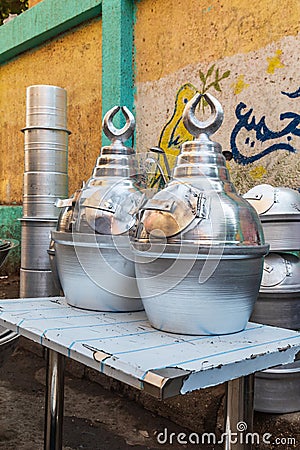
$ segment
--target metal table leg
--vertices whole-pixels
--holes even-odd
[[[254,374],[227,382],[226,395],[225,434],[226,432],[225,450],[252,450],[252,443],[256,442],[256,436],[253,432],[253,416],[254,394]]]
[[[44,450],[62,450],[62,435],[63,415],[64,393],[64,373],[65,357],[55,351],[48,349],[47,356],[46,395],[45,421],[44,444]]]

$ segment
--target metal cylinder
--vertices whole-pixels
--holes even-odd
[[[225,450],[252,450],[253,422],[253,412],[254,390],[254,375],[249,375],[247,376],[238,378],[227,382],[226,391],[226,403],[225,426],[226,439],[225,444]]]
[[[29,297],[54,296],[60,295],[60,290],[55,285],[47,252],[49,245],[51,231],[56,228],[59,211],[55,206],[56,198],[64,198],[68,196],[68,145],[67,114],[67,95],[66,90],[58,86],[44,85],[34,85],[28,87],[26,91],[26,126],[22,130],[24,134],[25,165],[23,195],[23,219],[21,219],[22,229],[20,287],[20,297]]]
[[[51,349],[47,349],[47,364],[46,387],[46,401],[45,416],[44,439],[44,450],[62,450],[62,444],[63,421],[64,399],[64,377],[65,357]]]
[[[59,213],[60,213],[59,209],[55,205],[55,201],[59,196],[37,196],[31,195],[33,196],[29,196],[23,197],[23,218],[32,218],[36,217],[40,218],[49,219],[58,217]]]
[[[26,127],[34,126],[66,128],[67,124],[67,94],[66,90],[58,86],[44,85],[35,85],[27,87],[26,98]]]
[[[20,268],[20,298],[36,297],[57,296],[61,294],[59,290],[54,283],[52,271],[50,270],[34,270],[24,269]]]
[[[28,196],[36,196],[34,195],[65,197],[67,196],[67,185],[68,177],[66,173],[54,172],[24,172],[24,198]]]
[[[38,270],[51,270],[49,258],[47,251],[49,246],[51,230],[55,230],[57,222],[56,219],[46,220],[35,218],[22,218],[21,221],[22,225],[21,236],[21,269]]]
[[[25,172],[32,171],[48,171],[67,172],[67,163],[68,133],[64,131],[45,129],[31,129],[29,130],[25,130],[25,143],[24,147],[25,151]]]

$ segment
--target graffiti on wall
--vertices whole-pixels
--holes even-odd
[[[273,101],[281,106],[277,113],[272,112],[271,116],[256,113],[257,103],[256,98],[252,96],[253,88],[252,83],[246,82],[246,76],[242,74],[236,74],[235,80],[229,85],[236,97],[247,89],[246,97],[241,101],[235,103],[235,113],[232,117],[230,126],[227,133],[229,144],[229,149],[222,152],[228,161],[232,160],[240,166],[246,166],[263,160],[266,156],[276,152],[278,157],[297,153],[299,149],[300,123],[300,116],[296,103],[300,96],[300,87],[295,90],[279,90],[277,96]],[[172,167],[183,143],[194,138],[185,129],[182,119],[182,114],[186,103],[198,92],[202,94],[215,91],[217,94],[222,92],[222,82],[230,77],[230,70],[221,71],[214,63],[206,71],[198,70],[199,87],[188,82],[179,88],[177,93],[172,117],[163,128],[160,134],[158,145],[165,151],[169,158]],[[265,59],[265,73],[273,75],[277,70],[283,69],[286,65],[281,61],[282,51],[278,49],[273,55]],[[267,159],[265,166],[254,164],[247,172],[252,179],[262,179],[269,171],[271,159]],[[207,104],[203,97],[199,105],[199,114],[204,115]],[[281,100],[288,99],[288,104]]]
[[[193,137],[186,129],[183,123],[182,118],[183,111],[186,104],[197,93],[205,94],[209,90],[213,89],[218,92],[222,92],[221,85],[221,81],[229,77],[231,71],[227,70],[221,74],[219,69],[214,63],[205,73],[199,70],[199,75],[201,86],[200,88],[196,88],[193,84],[187,83],[180,87],[176,95],[174,110],[171,118],[162,129],[159,139],[158,146],[162,148],[166,153],[174,156],[178,155],[182,143],[193,139]],[[208,105],[204,98],[202,98],[199,107],[204,115],[205,109]]]
[[[293,138],[300,136],[300,115],[295,112],[291,111],[281,113],[279,117],[279,122],[281,126],[280,131],[275,131],[268,127],[265,115],[258,119],[253,113],[253,108],[248,108],[245,103],[241,102],[237,106],[235,112],[237,121],[231,133],[230,142],[232,152],[234,160],[238,163],[244,165],[252,163],[275,151],[282,150],[294,153],[298,150],[294,147]],[[238,140],[242,145],[250,148],[254,154],[246,157],[239,148]],[[291,98],[298,98],[300,95],[300,87],[297,91],[289,93],[287,92],[281,92],[282,95],[286,95]],[[255,153],[255,148],[263,146],[258,153]]]

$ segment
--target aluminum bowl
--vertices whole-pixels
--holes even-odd
[[[14,248],[19,245],[18,241],[11,239],[0,239],[0,267],[4,264],[5,260],[8,255],[9,252]]]
[[[271,251],[280,251],[299,250],[300,220],[300,193],[292,189],[283,187],[276,187],[266,184],[256,186],[247,192],[244,197],[257,211],[261,220],[265,237],[265,241],[269,243]]]
[[[262,280],[258,299],[255,305],[251,320],[255,322],[292,329],[300,329],[300,262],[299,258],[292,254],[284,253],[281,254],[271,253],[265,259]]]
[[[300,411],[300,361],[291,364],[283,365],[257,373],[256,372],[255,379],[254,410],[266,413],[288,413]]]
[[[16,346],[18,339],[18,334],[9,330],[5,329],[2,327],[0,327],[0,368],[4,362],[11,354],[16,347]]]
[[[106,236],[78,233],[68,233],[56,231],[52,231],[52,238],[55,243],[55,256],[58,274],[65,297],[70,305],[81,308],[99,311],[122,312],[143,310],[136,282],[134,262],[129,245],[128,236]]]
[[[136,260],[136,274],[138,286],[147,316],[152,326],[164,331],[192,335],[207,335],[235,333],[245,328],[252,312],[258,293],[262,274],[263,262],[263,256],[267,250],[267,246],[241,249],[229,248],[223,250],[222,254],[195,253],[193,248],[188,255],[185,245],[182,253],[176,255],[171,246],[160,255],[156,255],[152,247],[151,252],[141,251],[141,245],[136,244],[135,256]]]

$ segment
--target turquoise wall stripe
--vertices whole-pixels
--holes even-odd
[[[111,108],[115,105],[126,106],[133,112],[134,102],[133,57],[133,19],[134,5],[132,0],[103,0],[102,5],[102,107],[103,115]],[[114,122],[118,128],[123,125],[121,116],[117,116]],[[103,145],[108,143],[106,136],[102,136],[102,141]]]
[[[67,30],[101,14],[102,0],[44,0],[0,27],[0,64],[6,62],[12,58],[25,51],[33,48]]]

